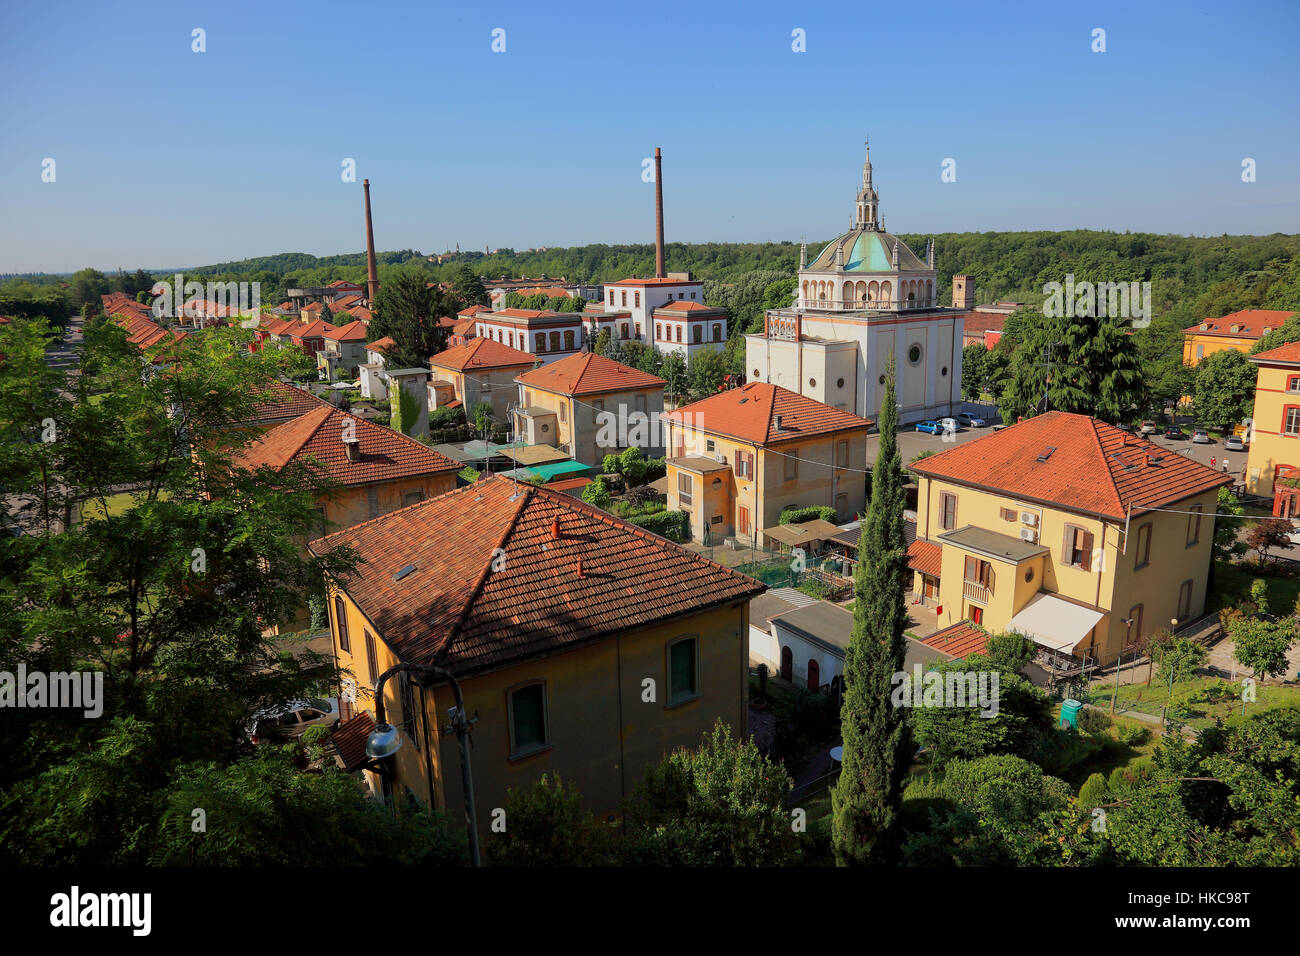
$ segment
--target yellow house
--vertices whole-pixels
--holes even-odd
[[[529,786],[543,774],[558,774],[577,785],[589,807],[603,817],[616,814],[647,768],[677,746],[693,746],[718,717],[743,734],[747,727],[748,604],[765,586],[564,494],[495,477],[311,543],[316,555],[347,543],[366,560],[346,581],[331,581],[330,611],[337,662],[355,681],[356,695],[344,692],[342,735],[351,735],[352,718],[375,713],[373,688],[385,670],[398,663],[447,668],[460,683],[472,728],[473,783],[478,822],[486,840],[493,809],[504,806],[507,788]],[[364,770],[373,792],[412,796],[459,815],[465,805],[457,737],[445,726],[453,698],[449,683],[419,672],[398,675],[384,684],[385,718],[402,733],[398,754]]]
[[[345,528],[453,489],[461,465],[407,436],[323,403],[293,419],[270,429],[236,455],[234,465],[247,469],[267,468],[278,472],[294,462],[310,465],[329,479],[334,487],[318,500],[323,528]]]
[[[430,357],[429,362],[434,376],[428,386],[430,411],[442,407],[462,407],[471,415],[475,405],[484,402],[491,404],[493,419],[503,423],[509,422],[509,409],[515,397],[514,379],[521,371],[532,368],[540,362],[535,356],[491,339],[475,338]]]
[[[657,457],[663,452],[657,422],[663,410],[665,380],[592,352],[580,352],[517,376],[520,406],[515,410],[514,435],[527,444],[551,444],[578,461],[599,468],[605,455],[636,445],[649,457]]]
[[[1197,325],[1184,329],[1184,345],[1183,364],[1195,367],[1203,359],[1216,352],[1231,348],[1247,354],[1258,339],[1268,332],[1279,327],[1294,313],[1290,311],[1247,309],[1232,313],[1221,318],[1207,318]]]
[[[669,412],[663,416],[667,459],[668,509],[688,512],[694,538],[713,541],[732,536],[746,543],[764,544],[768,529],[778,528],[781,512],[790,507],[832,506],[839,521],[848,521],[864,507],[866,444],[871,421],[768,383],[750,383]]]
[[[1064,665],[1111,662],[1136,638],[1195,620],[1204,610],[1218,489],[1232,480],[1203,465],[1095,419],[1075,413],[1049,412],[911,465],[919,477],[917,543],[909,549],[909,560],[916,571],[913,599],[935,605],[941,628],[967,619],[993,632],[1016,631],[1027,635]]]
[[[1246,487],[1250,493],[1267,497],[1284,490],[1274,486],[1279,478],[1296,477],[1300,465],[1300,343],[1290,343],[1249,357],[1257,367],[1257,379],[1249,449],[1245,471]],[[1275,499],[1274,513],[1290,517],[1296,514],[1295,497],[1289,490]]]

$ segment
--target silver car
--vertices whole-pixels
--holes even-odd
[[[1241,452],[1245,452],[1245,444],[1242,438],[1236,435],[1230,435],[1224,438],[1224,449],[1227,450]]]
[[[340,717],[337,699],[312,699],[295,701],[284,707],[270,708],[256,712],[247,728],[251,743],[256,744],[269,740],[282,741],[297,739],[313,726],[323,726],[331,728],[338,723]]]
[[[1200,428],[1194,428],[1192,432],[1191,441],[1197,444],[1210,444],[1212,441],[1207,430]]]
[[[966,428],[981,428],[986,426],[986,421],[982,418],[963,412],[955,416],[957,423]]]

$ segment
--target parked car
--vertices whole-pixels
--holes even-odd
[[[1170,424],[1165,427],[1161,433],[1165,438],[1178,440],[1182,440],[1187,437],[1176,424]]]
[[[1191,438],[1191,442],[1199,444],[1210,444],[1212,441],[1206,429],[1200,428],[1193,428]]]
[[[339,710],[336,698],[299,700],[282,707],[269,708],[256,712],[246,728],[251,742],[257,744],[267,741],[286,741],[299,738],[312,726],[334,727],[339,721]]]
[[[916,423],[915,430],[919,432],[926,432],[932,434],[940,434],[943,429],[942,425],[937,421],[933,420],[927,420]]]
[[[986,421],[982,418],[963,412],[956,415],[955,418],[959,425],[969,428],[981,428],[986,426]]]
[[[1237,435],[1229,435],[1224,440],[1224,449],[1232,451],[1245,452],[1245,444],[1243,438]]]
[[[1140,434],[1145,435],[1155,434],[1157,430],[1157,424],[1151,420],[1145,420],[1141,422],[1140,429]]]
[[[937,423],[940,427],[941,431],[949,433],[955,433],[961,430],[957,420],[951,417],[947,417],[937,420]]]

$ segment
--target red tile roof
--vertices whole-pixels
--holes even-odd
[[[324,337],[333,341],[346,342],[365,342],[367,330],[364,322],[357,320],[340,327],[334,327],[324,332]]]
[[[764,445],[803,439],[809,436],[847,429],[867,429],[872,424],[869,420],[829,406],[770,383],[750,383],[740,388],[727,390],[660,416],[667,421],[682,421],[697,429]],[[776,429],[776,416],[781,416],[781,430]]]
[[[907,551],[908,567],[917,572],[937,577],[941,576],[942,550],[940,546],[918,539],[909,544]]]
[[[592,479],[588,477],[577,477],[547,482],[545,486],[550,489],[567,493],[576,497],[580,496],[581,490],[591,483]]]
[[[367,349],[381,352],[396,345],[395,340],[390,336],[385,336],[367,344]]]
[[[305,413],[330,404],[309,391],[289,383],[274,381],[256,390],[253,421],[259,423],[278,422],[297,417]]]
[[[313,462],[338,484],[350,486],[459,470],[462,466],[410,437],[345,412],[328,404],[324,404],[290,421],[270,429],[236,456],[235,464],[246,469],[267,468],[278,471],[293,461]],[[342,439],[344,423],[353,422],[360,447],[360,460],[354,462],[347,459]]]
[[[429,358],[430,364],[442,368],[464,371],[493,368],[531,367],[538,361],[536,357],[526,352],[512,348],[502,343],[483,338],[475,338],[467,344],[450,348]]]
[[[923,476],[969,485],[1122,521],[1132,508],[1133,515],[1232,483],[1232,479],[1200,463],[1093,418],[1079,414],[1051,411],[912,464],[910,468]]]
[[[361,711],[349,720],[337,726],[330,738],[343,762],[346,770],[350,772],[357,770],[367,762],[366,743],[375,726],[373,719],[367,711]]]
[[[457,315],[461,317],[473,317],[483,313],[490,313],[493,311],[490,307],[482,305],[474,305],[458,312]]]
[[[310,549],[319,555],[339,545],[351,545],[367,560],[341,585],[400,660],[445,665],[459,676],[560,652],[719,605],[746,601],[765,590],[765,585],[562,493],[495,476],[311,542]],[[414,569],[395,582],[394,576],[408,566]],[[492,567],[496,556],[504,554],[504,566]]]
[[[592,352],[581,352],[517,376],[515,382],[566,395],[595,394],[628,390],[662,388],[667,384],[665,380]]]
[[[662,278],[648,278],[644,279],[630,278],[610,283],[605,283],[606,286],[643,286],[666,285],[702,285],[702,280],[693,280]]]
[[[660,312],[693,312],[700,311],[725,314],[727,310],[708,306],[701,302],[681,300],[675,300],[654,309],[652,314],[656,315]]]
[[[1291,364],[1300,363],[1300,342],[1291,342],[1249,357],[1251,361],[1258,363],[1268,363]]]
[[[1213,334],[1218,336],[1248,339],[1257,339],[1263,335],[1265,328],[1272,329],[1278,328],[1291,316],[1297,314],[1296,310],[1272,310],[1246,309],[1226,315],[1220,318],[1207,318],[1201,323],[1184,330],[1185,334]],[[1238,332],[1230,331],[1234,325],[1238,326]]]
[[[305,324],[299,323],[287,333],[294,339],[301,339],[321,337],[325,337],[326,333],[335,331],[335,327],[321,319]]]
[[[958,658],[963,658],[971,654],[985,654],[988,634],[970,622],[963,620],[922,639],[922,644]]]

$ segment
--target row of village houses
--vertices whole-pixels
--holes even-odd
[[[278,383],[263,394],[240,465],[276,471],[297,460],[325,467],[336,488],[320,502],[323,536],[308,545],[317,554],[348,544],[365,559],[355,576],[329,581],[330,635],[337,661],[355,682],[335,738],[343,765],[363,774],[377,793],[406,795],[458,812],[463,805],[457,742],[442,720],[452,703],[448,684],[432,673],[406,672],[384,686],[385,708],[404,745],[384,763],[366,757],[379,675],[395,663],[442,667],[457,675],[473,725],[477,817],[483,822],[511,788],[555,771],[574,781],[594,810],[614,815],[647,766],[676,745],[693,745],[718,716],[745,732],[750,666],[764,662],[798,685],[821,691],[838,680],[852,620],[843,609],[788,592],[768,594],[761,583],[556,490],[493,477],[457,489],[458,461],[382,425],[351,415],[290,384]],[[1052,411],[914,463],[917,505],[908,527],[909,601],[930,605],[941,628],[908,652],[925,659],[980,651],[987,634],[1016,629],[1061,658],[1108,663],[1157,630],[1194,621],[1205,607],[1217,493],[1229,477],[1087,416]],[[769,547],[838,540],[848,554],[856,551],[853,520],[865,507],[870,421],[770,383],[752,383],[664,412],[663,380],[586,351],[556,356],[518,347],[538,340],[498,338],[507,325],[473,315],[473,332],[430,361],[444,386],[430,385],[441,403],[505,394],[531,444],[552,445],[593,465],[607,449],[599,443],[600,413],[661,412],[667,507],[688,513],[692,536]],[[780,514],[793,507],[829,506],[835,521],[781,526]],[[1293,357],[1258,356],[1262,368],[1300,368],[1300,346]],[[371,343],[366,364],[383,365],[382,343]]]

